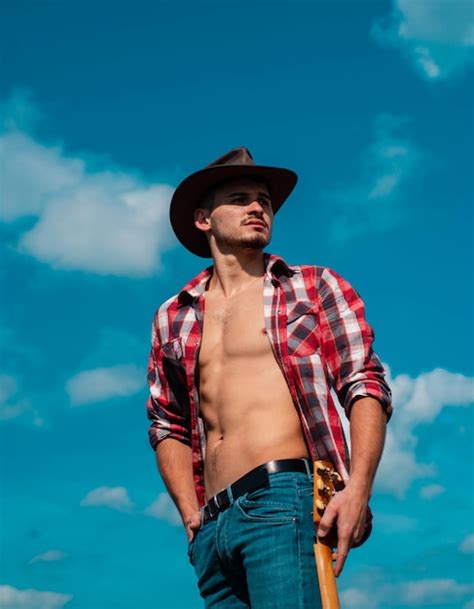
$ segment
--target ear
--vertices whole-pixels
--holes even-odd
[[[201,208],[199,208],[194,211],[194,221],[195,225],[198,229],[206,232],[210,230],[209,212]]]

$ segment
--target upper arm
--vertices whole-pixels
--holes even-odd
[[[320,299],[319,314],[321,349],[330,377],[331,382],[348,417],[355,397],[371,396],[379,400],[389,419],[392,410],[391,399],[391,391],[385,379],[385,371],[377,354],[373,351],[374,331],[366,319],[364,302],[359,294],[348,281],[331,269],[325,268],[321,274],[318,293]]]
[[[188,445],[191,444],[189,409],[189,401],[187,395],[186,375],[183,367],[176,357],[172,341],[161,342],[159,330],[155,317],[152,327],[152,341],[148,364],[148,384],[150,393],[147,403],[147,414],[151,422],[149,429],[149,438],[151,446],[155,450],[158,443],[166,437],[174,438]]]

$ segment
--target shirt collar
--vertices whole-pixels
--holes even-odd
[[[213,264],[203,270],[186,284],[178,294],[178,302],[183,305],[188,304],[200,297],[206,290],[213,272]],[[295,267],[290,267],[282,257],[264,252],[264,259],[267,277],[274,279],[278,282],[282,276],[289,277],[300,271]]]

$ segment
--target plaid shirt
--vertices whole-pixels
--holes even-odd
[[[313,460],[322,459],[331,461],[344,480],[348,480],[349,454],[340,419],[330,389],[334,391],[348,418],[353,400],[361,395],[377,398],[389,419],[392,412],[391,391],[385,380],[383,366],[372,348],[375,333],[364,317],[364,303],[353,287],[333,270],[322,266],[290,266],[280,257],[265,253],[264,312],[266,330],[276,359],[283,373],[299,416],[306,443]],[[152,324],[152,345],[148,368],[150,395],[147,404],[150,443],[154,451],[159,442],[167,437],[176,439],[191,447],[195,489],[200,507],[205,503],[203,468],[206,446],[205,427],[199,411],[199,367],[197,363],[202,331],[204,294],[212,273],[211,265],[193,278],[180,292],[163,303],[157,311]]]

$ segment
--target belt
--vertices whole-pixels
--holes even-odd
[[[247,473],[232,484],[209,499],[203,509],[203,517],[202,519],[204,524],[213,518],[220,512],[229,507],[236,498],[246,493],[260,488],[269,486],[269,474],[284,472],[306,472],[310,477],[312,473],[309,461],[305,458],[299,459],[289,459],[273,460],[258,466]]]

